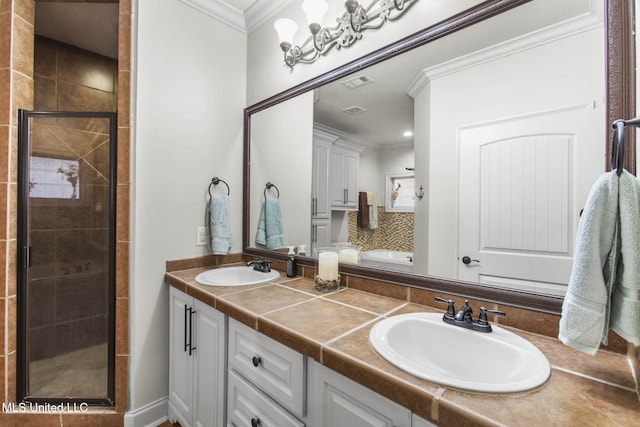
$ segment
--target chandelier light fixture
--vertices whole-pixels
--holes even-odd
[[[327,10],[327,4],[325,0],[304,0],[302,6],[307,18],[310,34],[302,45],[293,45],[293,39],[298,27],[294,20],[287,18],[279,19],[273,24],[279,36],[280,46],[284,53],[284,62],[292,69],[296,63],[314,63],[319,57],[324,55],[334,47],[338,49],[350,46],[360,39],[364,31],[370,29],[379,29],[388,21],[392,21],[401,17],[417,0],[373,0],[370,5],[365,7],[355,0],[349,0],[345,2],[345,12],[336,20],[337,24],[335,27],[323,27],[322,22]]]

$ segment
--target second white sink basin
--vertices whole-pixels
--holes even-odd
[[[370,333],[370,343],[381,356],[397,367],[416,376],[436,383],[461,389],[483,392],[519,392],[529,390],[546,382],[550,374],[550,364],[541,351],[527,340],[498,326],[492,325],[493,332],[489,333],[478,332],[447,324],[442,321],[442,314],[432,313],[411,313],[394,316],[381,321],[374,326]]]
[[[205,285],[216,286],[243,286],[263,283],[277,279],[280,275],[278,271],[272,270],[269,272],[260,272],[255,270],[249,266],[234,266],[230,267],[225,267],[214,269],[198,274],[195,279],[197,283]]]

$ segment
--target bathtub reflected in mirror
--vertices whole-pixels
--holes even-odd
[[[408,252],[379,249],[374,250],[365,251],[360,254],[360,261],[361,265],[388,270],[398,271],[411,273],[413,270],[413,252]]]

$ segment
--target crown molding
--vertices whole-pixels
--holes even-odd
[[[290,0],[257,0],[245,13],[246,26],[247,32],[251,32],[261,24],[290,2]]]
[[[224,23],[241,32],[246,33],[246,28],[244,14],[240,11],[230,6],[225,2],[221,0],[178,0],[188,5],[199,11]]]
[[[227,25],[245,34],[256,28],[260,24],[271,16],[285,4],[290,0],[257,0],[245,13],[231,6],[223,0],[178,0],[209,16],[214,18]]]
[[[314,122],[313,127],[315,131],[319,131],[325,133],[325,138],[329,139],[328,135],[335,137],[334,144],[350,148],[361,153],[366,147],[372,147],[372,144],[365,140],[356,136],[330,127],[320,123]]]
[[[443,63],[433,67],[423,69],[412,82],[405,92],[410,96],[415,98],[423,88],[427,86],[431,80],[440,77],[504,57],[554,41],[569,37],[577,34],[603,25],[602,17],[594,13],[589,13],[578,17],[524,36],[513,39]]]

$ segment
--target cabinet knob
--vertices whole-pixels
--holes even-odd
[[[260,357],[259,356],[255,356],[252,358],[252,362],[254,367],[258,367],[261,363],[262,361]]]
[[[256,427],[260,426],[260,422],[259,418],[253,418],[252,417],[251,422],[252,427]]]

